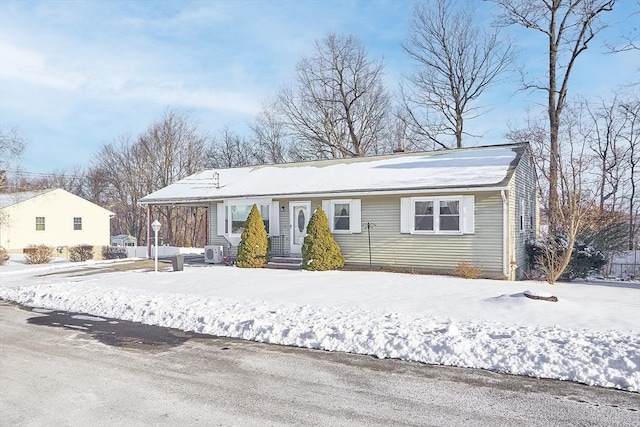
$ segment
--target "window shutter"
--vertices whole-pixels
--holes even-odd
[[[225,204],[223,203],[217,203],[217,236],[221,236],[225,234]]]
[[[474,234],[474,220],[475,212],[474,214],[475,205],[474,196],[462,196],[462,230],[463,234]]]
[[[400,232],[406,234],[411,233],[411,226],[412,222],[411,213],[411,197],[402,197],[400,200]]]
[[[272,201],[270,209],[269,229],[270,227],[269,234],[271,236],[280,236],[280,227],[279,223],[280,207],[278,201]]]
[[[331,203],[330,200],[323,200],[322,203],[322,209],[324,210],[328,220],[329,224],[330,231],[333,232],[333,221],[332,214],[330,211],[331,207]]]
[[[351,208],[350,217],[350,233],[362,233],[361,216],[361,199],[352,199],[350,203],[350,210]]]

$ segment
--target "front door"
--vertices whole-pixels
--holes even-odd
[[[290,202],[289,210],[290,212],[290,251],[292,256],[300,256],[302,248],[307,231],[307,227],[309,220],[311,208],[311,202],[307,201],[300,202]]]

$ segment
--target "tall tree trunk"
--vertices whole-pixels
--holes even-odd
[[[558,143],[560,108],[556,101],[557,97],[556,76],[557,59],[556,22],[555,23],[557,6],[551,14],[549,22],[549,79],[548,102],[548,111],[550,127],[549,168],[549,194],[548,209],[549,231],[554,232],[558,226],[556,218],[559,207],[558,184]]]

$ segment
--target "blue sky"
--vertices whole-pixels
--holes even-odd
[[[331,32],[353,34],[363,42],[372,58],[385,57],[387,87],[393,91],[402,75],[410,70],[410,64],[399,45],[406,38],[414,2],[407,0],[324,0],[112,1],[22,1],[0,0],[0,121],[4,128],[17,127],[29,145],[19,165],[28,172],[48,172],[88,165],[101,146],[122,135],[138,136],[168,108],[177,108],[199,122],[201,129],[215,136],[226,124],[240,133],[244,132],[264,101],[291,79],[297,62],[312,51],[314,41]],[[572,86],[572,93],[587,96],[608,96],[618,87],[638,80],[640,58],[637,52],[616,55],[604,54],[603,42],[615,43],[620,33],[638,26],[638,17],[629,17],[639,6],[635,0],[623,0],[607,18],[613,23],[579,60]],[[542,92],[520,92],[515,78],[503,82],[487,93],[482,102],[492,106],[491,113],[468,123],[470,129],[483,137],[468,140],[468,145],[502,143],[509,124],[521,122],[529,110],[545,102]],[[546,41],[535,32],[513,29],[512,36],[521,54],[520,61],[530,70],[544,70]],[[489,24],[488,16],[477,17]]]

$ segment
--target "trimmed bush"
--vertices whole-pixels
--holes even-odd
[[[256,204],[254,204],[248,217],[245,226],[241,236],[241,241],[238,247],[238,253],[236,263],[237,266],[243,268],[261,268],[267,261],[267,255],[269,246],[267,233],[260,213]]]
[[[0,246],[0,266],[4,265],[9,259],[10,258],[9,254],[5,248]]]
[[[483,271],[481,267],[473,264],[473,263],[464,260],[459,262],[452,272],[453,276],[469,279],[478,279],[481,275]]]
[[[302,249],[302,267],[307,270],[318,271],[333,270],[343,267],[345,260],[341,253],[340,248],[331,234],[327,217],[320,205],[311,217],[307,228],[307,232]]]
[[[24,249],[25,257],[25,262],[28,264],[46,264],[50,262],[53,258],[54,252],[54,248],[46,245],[30,245]]]
[[[122,259],[127,258],[127,251],[125,247],[117,246],[102,246],[102,255],[103,259],[107,260],[112,259]]]
[[[93,259],[93,246],[86,244],[83,244],[75,246],[69,248],[69,257],[70,261],[75,262],[80,262],[89,260]]]

